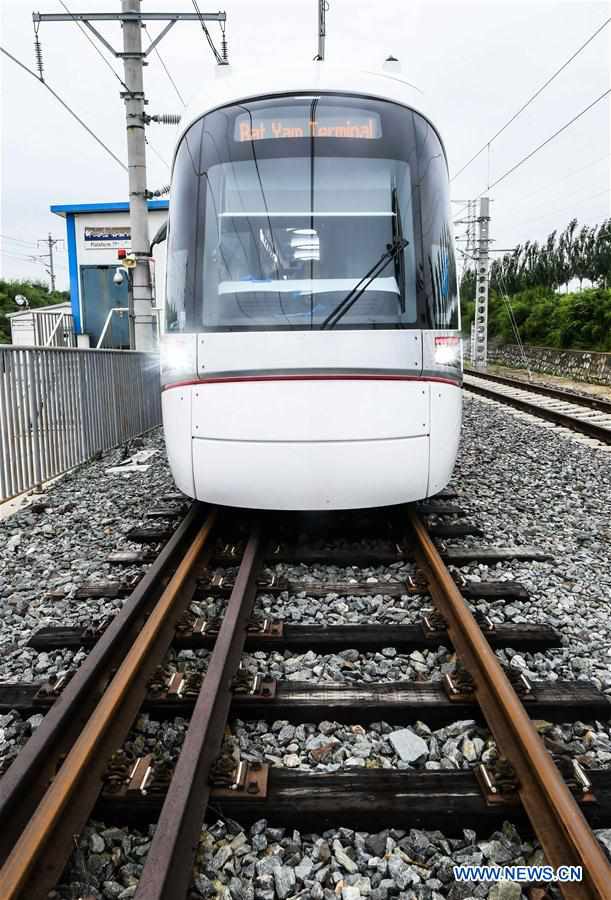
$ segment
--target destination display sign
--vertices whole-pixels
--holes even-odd
[[[362,140],[374,140],[382,137],[382,128],[380,115],[369,111],[350,110],[350,114],[344,109],[327,108],[312,118],[309,108],[300,109],[290,108],[271,110],[255,114],[243,113],[236,117],[234,129],[234,141],[246,142],[273,139],[310,138],[338,138]]]

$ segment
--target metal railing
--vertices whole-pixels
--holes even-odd
[[[56,317],[56,321],[48,337],[44,342],[44,346],[59,347],[76,347],[76,338],[74,330],[74,321],[71,313],[61,313]],[[36,345],[42,345],[42,341],[36,340]]]
[[[161,423],[159,361],[158,354],[126,351],[0,346],[0,500],[6,499],[36,486],[93,457],[97,452],[107,450]]]
[[[100,337],[96,345],[96,349],[103,349],[112,346],[112,326],[113,314],[118,314],[118,318],[121,320],[129,314],[128,308],[124,307],[118,307],[110,309],[106,318],[104,324]]]

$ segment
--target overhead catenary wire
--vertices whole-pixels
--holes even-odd
[[[155,147],[153,146],[148,138],[145,139],[146,144],[151,150],[166,167],[169,171],[171,167],[169,164]]]
[[[186,102],[169,70],[156,45],[153,49],[174,89],[179,99],[183,106],[186,106]],[[145,31],[150,44],[154,43],[146,29],[146,25],[144,25]]]
[[[520,108],[476,153],[460,170],[451,177],[450,181],[454,180],[480,156],[485,150],[490,148],[490,144],[500,136],[545,89],[589,44],[611,21],[611,17],[608,17],[592,34],[550,77]]]
[[[59,0],[60,4],[72,19],[84,35],[105,64],[127,92],[128,88],[124,81],[120,76],[81,23],[74,15],[63,0]],[[155,52],[162,66],[174,88],[183,106],[187,106],[157,47],[154,47]],[[169,170],[170,167],[167,162],[150,142],[146,141],[152,151]],[[147,30],[146,33],[150,44],[154,43]],[[146,25],[144,27],[146,31]]]
[[[86,29],[74,15],[63,0],[58,0],[64,9],[72,18],[75,23],[93,47],[96,52],[100,57],[115,77],[127,92],[127,86],[118,73],[89,34]]]
[[[127,172],[128,168],[121,160],[92,130],[74,111],[49,85],[46,81],[42,81],[33,71],[9,52],[4,47],[0,46],[0,51],[44,86],[55,98],[107,153],[120,165],[123,170]]]
[[[524,346],[515,314],[509,296],[503,287],[501,293],[502,298],[507,310],[511,326],[518,345],[519,351],[528,374],[529,381],[532,381],[532,373]]]
[[[555,187],[568,179],[585,171],[602,162],[606,161],[611,156],[611,152],[593,161],[578,169],[565,174],[562,178],[556,180],[535,190],[517,198],[517,204],[530,199],[540,193]],[[506,214],[516,208],[514,206],[509,209],[503,208],[500,212]]]
[[[496,275],[498,275],[498,283],[503,301],[506,307],[511,327],[516,339],[522,359],[528,372],[529,381],[532,381],[532,374],[521,336],[518,323],[507,290],[502,270],[499,265]]]
[[[611,88],[609,88],[593,101],[579,113],[566,123],[549,137],[492,183],[487,189],[491,189],[500,183],[507,177],[524,163],[534,156],[537,152],[548,144],[560,134],[611,93]]]
[[[198,5],[197,0],[192,0],[193,6],[199,18],[201,27],[209,45],[216,59],[217,63],[222,64],[226,62],[216,48],[202,15]]]
[[[517,224],[523,225],[541,221],[548,217],[565,211],[574,209],[574,203],[570,204],[570,205],[546,212],[545,214],[521,220],[517,220]],[[600,197],[607,196],[611,191],[611,187],[607,187],[607,188],[592,195],[584,198],[580,197],[579,199],[580,203],[584,204],[597,199]]]
[[[553,196],[552,198],[548,198],[528,207],[527,215],[549,205],[550,200],[555,201],[558,199],[567,200],[576,197],[582,197],[584,190],[583,184],[582,186],[567,194],[565,193]],[[506,215],[512,211],[503,209],[503,213]],[[515,212],[515,207],[512,208]]]
[[[577,114],[515,164],[475,197],[476,200],[503,181],[537,153],[578,120],[586,113],[604,99],[611,93],[611,88],[609,88]],[[467,207],[466,205],[455,215],[460,216]]]

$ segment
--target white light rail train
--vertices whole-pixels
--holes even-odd
[[[449,207],[448,167],[437,129],[421,110],[421,94],[395,73],[345,70],[316,61],[299,70],[222,74],[183,115],[173,166],[167,246],[166,319],[161,348],[164,427],[170,466],[178,488],[191,497],[221,505],[276,510],[331,510],[393,505],[434,495],[448,483],[455,461],[460,433],[462,364],[457,281]]]

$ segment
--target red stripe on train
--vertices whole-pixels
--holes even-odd
[[[371,380],[431,382],[460,386],[459,380],[447,378],[440,376],[427,376],[360,374],[307,374],[279,375],[270,375],[232,376],[214,377],[181,381],[163,386],[163,390],[167,390],[187,386],[225,383],[248,382],[283,381],[367,381]]]

